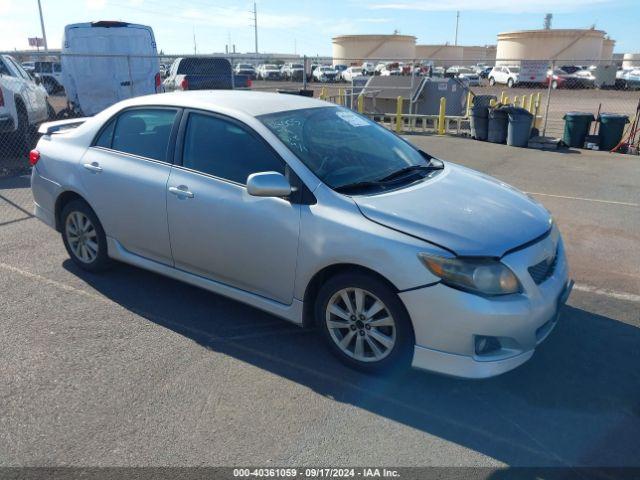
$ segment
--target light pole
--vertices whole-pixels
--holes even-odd
[[[48,51],[48,47],[46,34],[43,17],[42,9],[41,4],[41,0],[37,0],[38,4],[39,14],[44,45],[44,49],[46,53]],[[37,44],[37,39],[36,42]]]

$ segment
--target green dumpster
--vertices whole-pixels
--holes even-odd
[[[602,113],[599,118],[600,124],[599,134],[600,138],[600,150],[609,151],[616,147],[622,138],[625,124],[629,122],[628,115],[608,113]]]
[[[564,143],[571,147],[584,148],[585,137],[588,135],[591,123],[595,118],[593,114],[584,112],[567,112],[563,118],[565,122],[563,138]]]

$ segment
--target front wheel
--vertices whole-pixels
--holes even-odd
[[[489,80],[489,84],[490,86],[494,86],[496,82],[494,77],[490,77]]]
[[[512,88],[514,84],[514,80],[510,78],[509,78],[507,82],[507,86],[508,88]]]
[[[74,200],[67,204],[61,212],[63,244],[74,263],[83,269],[92,272],[97,272],[103,270],[109,266],[110,262],[107,252],[106,236],[102,226],[96,215],[88,204],[81,200]]]
[[[321,326],[325,338],[331,349],[343,363],[358,369],[371,372],[405,368],[410,364],[415,343],[412,325],[404,307],[395,293],[385,282],[374,277],[359,273],[353,274],[342,274],[332,278],[321,288],[316,301],[316,321]]]

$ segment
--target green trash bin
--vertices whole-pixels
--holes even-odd
[[[625,126],[629,121],[628,115],[609,113],[602,113],[599,118],[600,124],[599,134],[600,140],[600,150],[609,151],[616,147],[622,138],[623,133]]]
[[[595,118],[593,114],[584,112],[567,112],[563,118],[565,122],[563,138],[564,143],[571,147],[584,148],[585,138],[588,135],[591,123]]]

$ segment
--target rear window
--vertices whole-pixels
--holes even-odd
[[[231,74],[231,66],[228,60],[221,58],[185,58],[180,61],[177,71],[177,74],[192,75],[201,75],[222,74],[226,73]]]
[[[115,124],[111,148],[118,151],[161,161],[167,161],[167,153],[170,136],[177,110],[171,109],[151,109],[136,109],[126,111],[119,115]],[[107,128],[103,133],[107,133]]]

